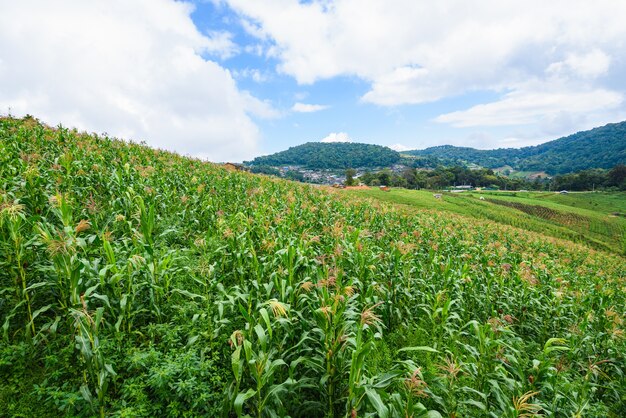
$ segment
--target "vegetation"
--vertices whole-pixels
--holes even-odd
[[[265,165],[261,165],[257,166],[254,166],[250,168],[250,172],[258,174],[262,174],[276,176],[280,176],[280,171],[274,167],[269,166]]]
[[[258,157],[246,164],[254,166],[261,165],[277,166],[298,165],[313,169],[333,169],[389,167],[401,159],[400,154],[395,151],[383,146],[369,144],[351,143],[330,143],[311,142],[292,147],[287,150],[267,156]]]
[[[358,195],[422,210],[426,209],[457,214],[521,228],[542,233],[557,238],[566,239],[600,249],[626,255],[626,193],[579,193],[564,195],[556,193],[475,191],[459,193],[444,193],[440,199],[435,199],[432,192],[396,189],[386,192],[374,189],[350,192]]]
[[[372,186],[383,185],[413,189],[421,189],[425,188],[433,190],[448,188],[454,185],[470,185],[474,187],[487,187],[495,189],[530,189],[539,190],[549,187],[548,179],[539,179],[535,181],[498,175],[491,169],[477,169],[473,170],[459,166],[446,167],[440,166],[433,170],[424,170],[412,168],[407,168],[400,173],[395,173],[388,169],[375,172],[366,172],[358,179],[365,184]]]
[[[528,171],[544,171],[550,174],[562,174],[594,168],[600,168],[609,169],[617,165],[626,163],[626,121],[606,125],[534,146],[517,149],[513,148],[490,150],[480,150],[472,148],[451,146],[449,145],[433,147],[421,150],[403,152],[406,154],[423,157],[433,157],[444,160],[447,165],[454,165],[472,163],[487,168],[496,168],[506,166],[510,166],[517,170]]]
[[[580,172],[557,176],[550,183],[552,190],[572,190],[585,191],[596,189],[609,189],[626,190],[626,166],[621,164],[614,167],[610,170],[593,169],[580,171]]]
[[[615,215],[626,213],[626,193],[600,192],[587,192],[585,193],[561,194],[549,193],[533,195],[545,202],[553,202],[562,205],[569,206],[573,208],[588,209],[600,214],[610,215],[617,216]]]
[[[348,186],[354,186],[356,183],[356,181],[354,177],[357,173],[356,174],[356,170],[352,169],[347,169],[345,173],[346,177],[345,185]]]
[[[471,169],[459,166],[444,167],[440,166],[433,170],[424,170],[412,168],[407,168],[400,173],[395,173],[388,169],[384,169],[376,172],[365,172],[358,180],[369,186],[386,185],[411,189],[424,189],[439,190],[457,185],[467,185],[484,188],[509,190],[560,190],[579,191],[602,190],[626,190],[626,166],[618,165],[609,170],[598,169],[586,170],[570,174],[554,176],[554,178],[538,177],[532,180],[521,177],[510,177],[497,174],[492,169]]]
[[[133,144],[59,128],[46,128],[31,118],[19,120],[0,119],[0,411],[9,416],[154,416],[433,417],[450,416],[519,417],[532,415],[620,417],[626,415],[625,338],[624,327],[626,262],[620,257],[513,228],[437,212],[415,212],[309,186],[225,169],[195,160]]]

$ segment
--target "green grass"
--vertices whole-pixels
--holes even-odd
[[[626,214],[626,192],[582,192],[578,193],[570,193],[566,195],[551,193],[538,195],[536,199],[550,201],[576,208],[588,209],[597,212],[611,215],[617,213]]]
[[[554,193],[524,192],[482,192],[444,193],[442,199],[434,199],[433,192],[420,190],[393,189],[387,192],[372,188],[365,190],[350,190],[346,192],[388,202],[405,205],[415,208],[442,211],[492,221],[586,244],[596,248],[621,254],[626,254],[626,217],[616,216],[612,213],[626,211],[626,192],[604,193],[572,193],[565,195]],[[524,206],[528,209],[533,206],[541,206],[552,210],[544,215],[539,211],[522,211],[513,207],[494,204],[494,201],[512,202]],[[481,195],[488,200],[480,200]],[[534,216],[532,212],[540,214]]]
[[[611,215],[617,212],[622,213],[626,213],[626,192],[571,192],[567,194],[562,194],[555,192],[530,192],[508,191],[473,191],[465,194],[476,196],[488,196],[496,198],[514,199],[518,201],[525,201],[530,204],[538,204],[586,215]]]

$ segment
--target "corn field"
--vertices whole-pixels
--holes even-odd
[[[485,199],[489,202],[500,205],[514,208],[530,215],[549,220],[565,225],[579,225],[588,228],[591,221],[584,216],[571,213],[566,214],[544,206],[536,205],[532,205],[516,202],[494,199]]]
[[[626,417],[626,335],[626,262],[624,258],[518,229],[432,212],[407,214],[397,207],[354,198],[313,187],[223,169],[216,165],[135,144],[58,127],[50,128],[29,117],[0,119],[0,410],[10,416],[193,417],[197,416],[304,417]]]

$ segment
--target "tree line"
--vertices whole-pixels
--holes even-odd
[[[443,189],[452,186],[469,185],[475,187],[511,190],[570,190],[574,191],[593,190],[626,190],[626,165],[620,164],[609,170],[599,169],[591,169],[553,177],[538,177],[534,179],[516,178],[499,175],[491,169],[480,169],[472,170],[461,166],[447,167],[439,167],[434,170],[425,170],[413,168],[408,168],[399,173],[386,169],[376,172],[364,172],[357,180],[353,169],[346,170],[347,186],[361,183],[371,186],[378,186],[382,185],[412,189]]]

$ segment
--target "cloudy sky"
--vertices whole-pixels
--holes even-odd
[[[0,0],[0,114],[32,114],[44,121],[146,142],[154,146],[217,161],[239,161],[310,141],[350,141],[383,144],[402,150],[445,144],[490,148],[532,145],[595,126],[626,120],[626,0],[557,0],[547,1],[457,0],[200,0],[194,1],[152,0]]]

